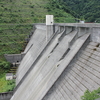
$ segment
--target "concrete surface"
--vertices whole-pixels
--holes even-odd
[[[100,28],[96,27],[98,28],[92,28],[91,40],[94,42],[100,43]]]
[[[39,54],[43,49],[45,47],[46,41],[46,34],[45,36],[46,32],[45,30],[37,29],[36,28],[35,32],[32,37],[30,41],[25,50],[26,54],[21,62],[21,65],[20,63],[16,76],[17,74],[17,80],[16,81],[18,85],[19,82],[28,70],[31,66],[32,64],[35,60]],[[31,48],[28,47],[31,46]]]
[[[57,35],[49,41],[51,41],[51,43],[47,45],[49,46],[45,48],[46,44],[45,45],[44,39],[42,42],[40,41],[37,43],[36,41],[39,35],[42,39],[46,38],[44,34],[45,30],[40,29],[36,30],[33,36],[37,35],[36,36],[32,41],[32,37],[31,39],[31,45],[33,40],[36,43],[35,48],[35,52],[33,46],[29,49],[30,45],[26,51],[27,51],[27,53],[23,59],[20,66],[19,67],[17,75],[17,82],[19,83],[24,76],[26,72],[28,72],[29,68],[32,67],[32,69],[21,83],[21,84],[15,92],[11,100],[62,100],[73,100],[80,100],[80,96],[82,96],[85,90],[88,89],[91,91],[98,88],[100,85],[100,74],[99,76],[100,70],[99,66],[100,64],[100,59],[99,61],[100,55],[99,57],[100,51],[100,41],[99,43],[100,38],[99,32],[100,28],[100,24],[79,24],[75,23],[71,24],[70,23],[66,24],[55,24],[55,26],[54,27],[59,29],[61,33]],[[92,41],[81,54],[77,58],[77,53],[82,49],[83,45],[87,44],[90,40]],[[35,65],[32,66],[33,63],[38,56],[37,55],[42,55]],[[38,51],[39,47],[41,48],[41,52]],[[38,26],[40,24],[36,24],[37,26],[41,28],[42,27]],[[45,51],[41,54],[42,50],[43,50]],[[41,33],[40,35],[40,30],[42,30]],[[95,43],[96,40],[98,43]],[[75,59],[75,62],[72,61]],[[96,38],[99,37],[98,39]]]
[[[20,63],[25,55],[25,53],[20,53],[22,54],[6,54],[4,55],[7,61],[13,64],[14,63]]]
[[[98,43],[90,42],[89,44],[76,60],[75,62],[70,64],[64,71],[62,74],[55,83],[45,96],[42,100],[81,100],[80,97],[85,94],[84,93],[87,89],[91,91],[92,91],[99,88],[100,86],[100,63],[99,65],[100,61],[100,51],[97,50],[100,48],[100,47],[97,47]],[[97,48],[96,49],[96,50],[93,49]]]
[[[49,41],[51,37],[54,33],[54,26],[52,25],[47,25],[46,28],[46,41]]]
[[[12,98],[13,92],[8,92],[6,93],[0,93],[0,100],[10,100],[11,96]]]
[[[59,74],[59,70],[63,71],[61,70],[62,68],[62,66],[60,67],[61,69],[58,70],[58,72],[54,72],[58,69],[57,65],[60,59],[67,50],[68,49],[68,45],[67,43],[71,41],[73,39],[77,32],[75,31],[73,31],[73,32],[63,37],[62,41],[60,41],[58,45],[54,50],[50,56],[46,58],[44,62],[40,66],[38,69],[39,70],[34,70],[38,67],[34,67],[34,68],[29,74],[22,84],[23,87],[20,86],[18,90],[15,93],[14,100],[19,100],[23,99],[23,96],[18,97],[24,88],[26,90],[22,93],[25,95],[26,100],[34,100],[32,99],[37,100],[41,100],[42,97],[45,92],[47,92],[48,87],[50,88],[51,85],[53,85],[54,81],[58,78],[54,78],[57,77],[60,73]],[[74,48],[76,47],[77,49],[75,50],[78,51],[79,50],[79,46],[81,45],[77,46],[76,45],[77,44],[81,44],[82,41],[82,45],[83,44],[87,38],[88,35],[84,36],[86,37],[80,39],[75,42],[76,43],[75,46],[71,48],[75,49]],[[73,54],[72,51],[69,52],[72,54],[68,56],[68,59],[72,55],[73,55]],[[64,45],[66,41],[66,46],[64,46]],[[72,58],[69,59],[71,60],[74,57],[72,56],[72,57]],[[28,92],[28,93],[30,95],[25,94],[27,93]],[[29,89],[30,87],[31,89],[30,91]],[[73,51],[74,53],[75,51]],[[28,84],[28,88],[27,87]],[[15,97],[16,95],[16,99]],[[54,74],[54,77],[53,76]],[[51,83],[50,82],[51,80]]]
[[[21,80],[16,87],[15,90],[16,92],[16,89],[20,86],[23,81],[28,75],[31,71],[32,69],[33,71],[33,68],[35,69],[36,68],[37,69],[39,65],[40,67],[43,62],[44,64],[44,60],[48,57],[46,56],[50,56],[50,55],[53,50],[51,49],[54,49],[57,45],[59,41],[59,38],[63,35],[61,34],[65,34],[65,29],[61,32],[56,32],[52,37],[50,41],[49,40],[45,47],[41,53],[37,58],[35,61],[26,73],[22,78]],[[35,66],[37,66],[35,68],[34,67]],[[36,70],[35,71],[36,73]]]

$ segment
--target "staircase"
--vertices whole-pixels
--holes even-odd
[[[18,67],[17,66],[15,67],[11,67],[9,71],[9,73],[11,73],[15,74],[17,70]]]

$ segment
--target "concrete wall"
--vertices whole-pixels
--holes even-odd
[[[71,28],[75,28],[78,32],[78,37],[79,37],[87,33],[90,33],[91,35],[91,41],[100,43],[100,24],[94,23],[83,23],[85,24],[79,23],[56,23],[58,24],[54,24],[54,25],[59,27],[64,26],[67,28],[67,31],[70,31]]]
[[[53,38],[55,39],[54,42],[56,41],[57,42],[58,40],[58,45],[56,45],[53,49],[52,45],[53,45],[53,42],[51,42],[51,44],[48,44],[48,47],[51,46],[52,48],[50,49],[45,48],[47,45],[45,42],[46,36],[46,30],[43,28],[46,28],[44,24],[43,26],[38,24],[36,24],[37,29],[34,34],[29,43],[31,43],[26,48],[28,52],[27,53],[22,61],[17,73],[17,82],[19,83],[23,78],[24,77],[24,79],[21,83],[20,85],[15,92],[15,93],[11,100],[20,100],[24,99],[29,100],[40,100],[42,99],[37,99],[35,98],[39,98],[39,94],[41,98],[46,94],[48,88],[48,91],[53,84],[53,83],[63,71],[65,69],[62,69],[64,65],[66,67],[71,60],[72,60],[74,56],[72,55],[76,55],[76,54],[85,42],[91,37],[91,40],[91,41],[100,43],[100,24],[78,24],[74,23],[72,24],[56,24],[54,25],[55,29],[54,30],[60,29],[59,30],[60,32],[64,31],[62,35],[59,34],[59,33],[55,36],[60,38]],[[65,54],[69,47],[69,41],[71,45],[73,45],[70,49],[70,53],[68,50],[67,55],[65,60],[63,56]],[[40,59],[36,62],[35,66],[34,64],[39,55],[44,56],[45,59]],[[75,28],[76,31],[75,36],[72,38],[72,33]],[[49,54],[47,55],[45,54],[46,50],[51,50],[52,52],[49,51]],[[62,56],[64,61],[65,62],[62,64],[60,64]],[[28,51],[28,50],[31,45],[32,44],[33,44],[32,48]],[[42,43],[41,41],[37,41],[38,39],[39,36],[41,38],[38,40],[42,40]],[[25,78],[24,75],[29,71],[29,72]],[[44,52],[45,53],[41,54],[43,50]],[[52,41],[53,40],[51,38],[50,41]],[[40,49],[41,49],[41,51],[37,51]],[[67,64],[64,63],[68,62]],[[65,29],[66,31],[63,30]],[[70,40],[71,37],[72,39]],[[40,63],[38,62],[41,61]],[[31,70],[29,69],[32,68]],[[89,35],[91,34],[91,36]],[[57,39],[57,41],[55,40]],[[38,68],[37,66],[38,64]],[[20,94],[20,98],[19,96]],[[50,34],[50,31],[49,32]],[[25,90],[27,91],[24,91]]]
[[[51,48],[51,52],[52,50],[54,51],[51,53],[50,52],[51,56],[45,55],[45,59],[39,59],[43,61],[40,63],[36,63],[40,65],[37,66],[36,64],[34,67],[30,72],[22,83],[17,90],[11,100],[23,100],[21,99],[28,100],[41,100],[41,99],[43,96],[54,82],[57,78],[60,73],[61,73],[63,65],[62,67],[62,65],[58,65],[61,64],[58,62],[62,60],[60,60],[68,49],[68,42],[72,41],[72,40],[75,36],[77,32],[75,31],[72,32],[67,35],[63,36],[63,38],[59,43],[54,50],[52,49],[54,48]],[[85,39],[88,37],[83,37],[85,38],[80,38],[79,40],[74,42],[75,43],[74,45],[69,52],[71,52],[68,55],[67,60],[62,59],[66,62],[69,61],[68,64],[73,57],[78,51],[78,50],[82,45],[85,41]],[[21,92],[23,93],[21,96]],[[50,50],[49,48],[47,51]],[[64,65],[65,67],[67,66],[65,65]],[[27,94],[28,92],[28,96]],[[52,47],[52,44],[51,45]]]
[[[21,53],[23,54],[6,54],[4,55],[7,61],[11,63],[20,63],[23,58],[25,54],[26,53]]]
[[[12,98],[13,92],[8,92],[6,93],[0,93],[0,100],[10,100],[11,96]]]
[[[44,24],[33,24],[33,32],[32,30],[33,33],[30,39],[30,40],[27,45],[24,51],[24,53],[27,53],[32,46],[34,42],[34,40],[36,36],[36,34],[35,34],[37,30],[37,29],[41,31],[41,32],[45,31],[43,32],[46,32],[46,25]],[[42,35],[42,33],[40,34]],[[45,35],[46,37],[46,34]]]
[[[66,34],[67,34],[73,31],[73,27],[67,26],[65,26],[66,30]]]
[[[75,55],[75,57],[71,63],[66,68],[62,74],[55,83],[46,95],[43,100],[81,100],[80,96],[84,95],[84,92],[88,89],[90,91],[92,91],[98,89],[100,86],[100,69],[99,71],[100,65],[100,51],[97,49],[100,49],[100,47],[97,47],[98,43],[91,42],[84,47],[86,48],[81,48],[82,50],[77,56],[77,58]],[[96,49],[96,50],[93,49],[97,48]]]
[[[94,27],[92,28],[91,41],[95,42],[100,43],[100,27]]]
[[[54,33],[54,26],[52,25],[47,25],[46,28],[46,41],[49,41],[52,36]]]
[[[51,36],[48,38],[52,37],[53,33],[53,31],[56,32],[58,31],[58,33],[63,31],[64,29],[66,30],[65,34],[62,34],[59,40],[57,41],[60,41],[61,37],[64,37],[62,36],[67,34],[73,31],[74,30],[78,31],[77,32],[77,37],[76,35],[75,39],[82,36],[87,33],[90,33],[91,35],[91,41],[99,42],[100,41],[99,38],[98,37],[100,33],[99,32],[100,28],[99,30],[100,26],[99,28],[100,25],[98,24],[81,24],[75,23],[69,24],[71,23],[63,24],[57,24],[59,23],[53,25],[51,29],[47,29],[45,24],[34,24],[35,30],[32,37],[31,38],[27,46],[26,47],[24,52],[26,52],[27,53],[25,57],[24,56],[24,60],[21,63],[17,72],[17,80],[19,76],[21,78],[22,78],[24,74],[25,74],[34,62],[37,57],[38,57],[37,54],[39,54],[38,50],[41,51],[39,50],[40,48],[41,45],[42,50],[46,45],[46,35],[48,30],[48,34]],[[73,45],[73,43],[72,41],[69,45],[72,43]],[[51,27],[47,26],[48,27],[50,28]],[[40,36],[40,40],[39,38]],[[96,39],[97,37],[98,39]],[[38,45],[39,45],[40,45],[39,47]],[[22,74],[23,72],[23,75]]]
[[[77,28],[78,32],[78,37],[79,37],[85,34],[90,32],[90,28],[86,27],[79,27]]]
[[[37,30],[38,29],[46,30],[46,25],[44,24],[33,24]]]
[[[26,52],[26,54],[21,62],[17,71],[17,75],[16,73],[17,77],[16,80],[16,84],[19,83],[19,82],[23,77],[35,61],[42,51],[46,45],[46,27],[43,23],[43,25],[40,25],[36,24],[35,27],[36,28],[31,38],[31,39],[26,47],[24,51],[25,54]]]

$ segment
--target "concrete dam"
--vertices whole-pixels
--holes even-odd
[[[81,96],[83,95],[86,90],[92,91],[99,88],[100,86],[100,24],[92,23],[83,23],[85,24],[79,23],[56,23],[52,25],[40,24],[35,24],[33,25],[34,29],[34,31],[24,51],[24,56],[18,68],[16,75],[16,87],[14,91],[14,93],[11,99],[9,100],[81,100]]]

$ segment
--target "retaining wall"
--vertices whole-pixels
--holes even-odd
[[[13,92],[7,92],[5,93],[0,93],[0,100],[10,100],[11,96],[12,98]]]

